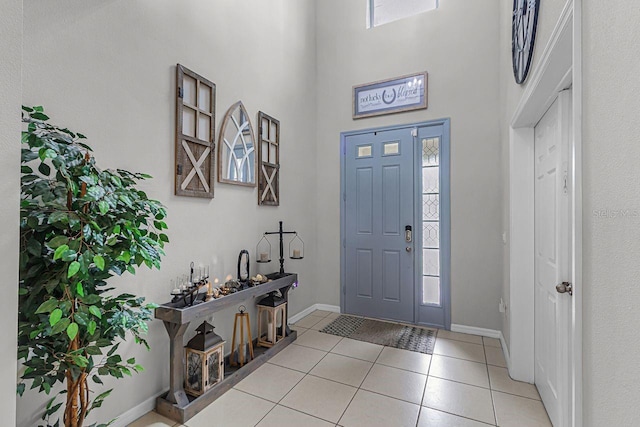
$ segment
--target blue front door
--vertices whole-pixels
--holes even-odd
[[[413,323],[415,307],[414,210],[414,139],[411,128],[348,135],[345,139],[344,205],[345,233],[344,240],[345,262],[344,306],[346,313]]]

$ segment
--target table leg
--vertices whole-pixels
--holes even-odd
[[[184,349],[183,338],[189,323],[180,325],[163,321],[164,325],[170,338],[170,388],[165,400],[183,407],[188,405],[189,401],[184,390]]]

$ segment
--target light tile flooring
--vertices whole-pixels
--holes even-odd
[[[550,423],[535,386],[510,380],[499,340],[445,331],[438,332],[433,356],[352,340],[318,332],[339,314],[323,311],[316,311],[293,325],[298,332],[297,340],[189,421],[187,427],[243,427],[247,426],[310,427],[338,426],[347,427],[478,427],[490,425],[505,427],[551,427]],[[132,427],[176,427],[180,426],[152,411],[129,426]]]

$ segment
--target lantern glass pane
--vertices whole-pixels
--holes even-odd
[[[210,387],[215,384],[219,381],[220,373],[220,351],[216,351],[208,355],[208,359],[207,363],[208,369],[208,381]]]
[[[188,388],[194,391],[199,392],[203,390],[203,379],[202,360],[199,354],[190,351],[187,355],[187,376],[186,380]]]

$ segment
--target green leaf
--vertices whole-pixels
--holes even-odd
[[[107,213],[109,209],[109,206],[107,202],[103,200],[101,200],[98,204],[101,214],[103,215]]]
[[[59,308],[55,308],[51,313],[49,317],[49,322],[52,327],[54,326],[61,320],[63,313]]]
[[[99,255],[95,255],[93,258],[93,260],[97,267],[98,268],[103,271],[105,267],[105,261],[103,257]]]
[[[61,258],[63,254],[64,253],[69,250],[69,249],[68,245],[64,244],[60,246],[55,250],[53,259],[54,261]]]
[[[80,297],[84,297],[85,296],[84,292],[84,288],[83,287],[82,282],[78,282],[76,286],[76,292]]]
[[[58,305],[58,300],[54,298],[50,298],[50,299],[40,305],[34,314],[49,313],[55,309]]]
[[[90,335],[93,335],[95,332],[97,325],[95,321],[91,320],[88,325],[87,327],[87,331],[88,331]],[[101,352],[97,353],[100,354],[101,354]]]
[[[67,318],[62,318],[56,325],[52,327],[52,331],[51,331],[53,335],[60,333],[67,329],[71,321]]]
[[[102,353],[102,352],[99,347],[95,346],[87,346],[86,349],[87,354],[92,355],[101,355]],[[92,334],[91,332],[90,334]]]
[[[66,262],[74,261],[77,257],[77,252],[71,249],[66,251],[62,254],[61,259]]]
[[[74,322],[68,326],[66,331],[69,338],[72,340],[77,336],[78,332],[78,324],[77,324]]]
[[[21,396],[22,396],[25,390],[25,385],[24,383],[21,383],[17,384],[17,394]]]
[[[101,311],[97,306],[93,305],[89,307],[89,309],[90,313],[97,317],[101,319],[102,317],[102,313]]]
[[[127,358],[127,363],[130,364],[135,364],[135,358],[129,358],[128,360]]]
[[[103,384],[103,382],[100,378],[99,376],[95,375],[93,375],[92,378],[95,383],[99,384]]]
[[[77,274],[80,269],[80,263],[76,261],[73,261],[69,266],[67,276],[68,278],[72,277],[76,274]]]
[[[49,120],[49,117],[45,114],[41,112],[33,112],[31,115],[32,118],[38,120],[40,120],[44,121]]]
[[[44,175],[48,177],[49,176],[51,172],[51,168],[45,163],[41,163],[38,168],[39,171]]]
[[[67,237],[63,235],[60,235],[53,238],[48,242],[48,246],[53,249],[55,249],[67,244],[69,241],[68,237]],[[68,245],[67,248],[68,250]],[[56,252],[57,254],[57,249]]]

